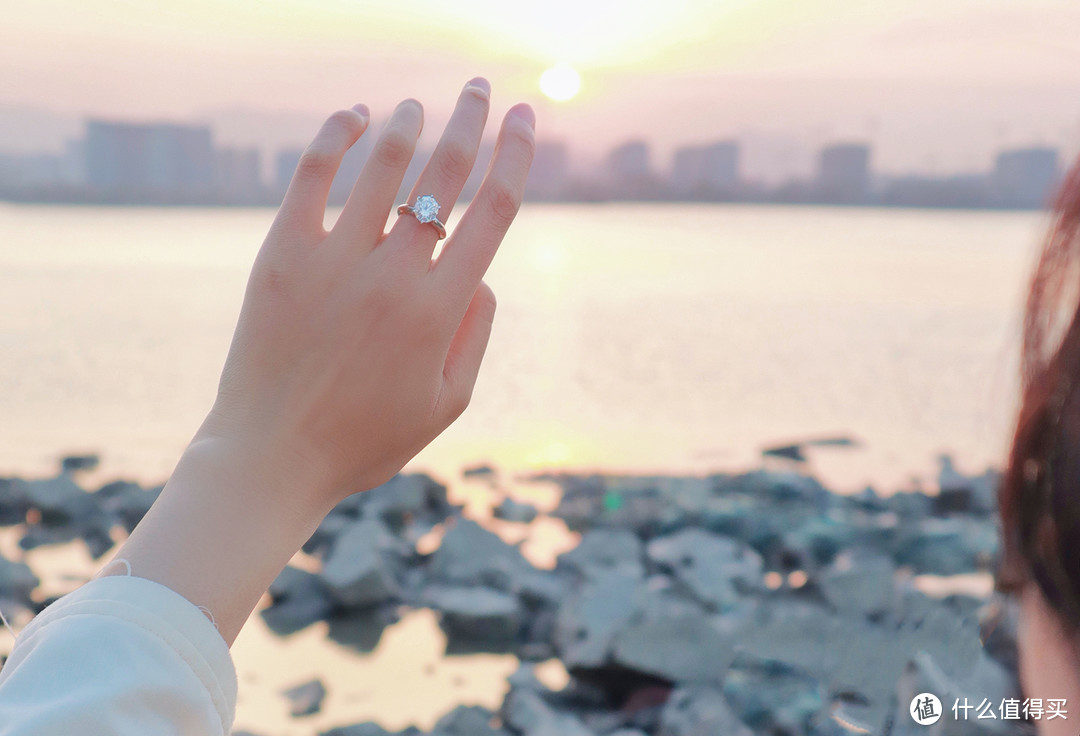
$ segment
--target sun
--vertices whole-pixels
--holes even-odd
[[[557,102],[566,102],[575,96],[579,90],[581,82],[579,74],[567,64],[563,63],[549,68],[541,75],[539,83],[541,91],[550,99]]]

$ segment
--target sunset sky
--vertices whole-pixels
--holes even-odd
[[[805,167],[813,147],[841,138],[865,138],[876,142],[875,165],[881,169],[948,171],[985,167],[998,147],[1042,142],[1075,150],[1080,138],[1080,7],[1074,0],[670,0],[662,2],[592,2],[553,0],[523,4],[492,0],[373,2],[358,0],[185,0],[181,2],[135,2],[131,0],[4,1],[0,43],[0,150],[45,149],[58,134],[47,125],[34,125],[35,115],[57,113],[77,136],[83,115],[213,122],[220,141],[273,146],[305,143],[320,119],[334,109],[366,101],[378,121],[403,96],[418,97],[427,107],[429,134],[437,131],[463,82],[479,73],[492,80],[496,113],[523,99],[537,106],[539,136],[565,139],[584,157],[599,155],[615,142],[639,136],[654,142],[658,166],[675,145],[735,136],[746,142],[750,168]],[[582,79],[581,92],[565,103],[544,98],[537,83],[542,72],[559,62],[574,67]]]

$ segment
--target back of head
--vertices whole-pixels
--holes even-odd
[[[1067,175],[1053,203],[1053,219],[1034,272],[1026,304],[1021,362],[1021,401],[1011,451],[998,495],[1004,544],[996,583],[1000,591],[1017,592],[1033,582],[1076,640],[1080,629],[1080,160]]]

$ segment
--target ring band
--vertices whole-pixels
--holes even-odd
[[[440,206],[431,194],[418,197],[415,205],[402,204],[397,207],[397,215],[407,214],[413,214],[420,223],[429,223],[435,228],[438,234],[438,241],[446,237],[446,227],[437,217]]]

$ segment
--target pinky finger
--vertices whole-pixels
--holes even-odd
[[[450,346],[444,366],[442,387],[433,414],[451,422],[464,411],[471,399],[472,393],[491,332],[496,306],[495,296],[489,286],[481,281],[472,298]]]

